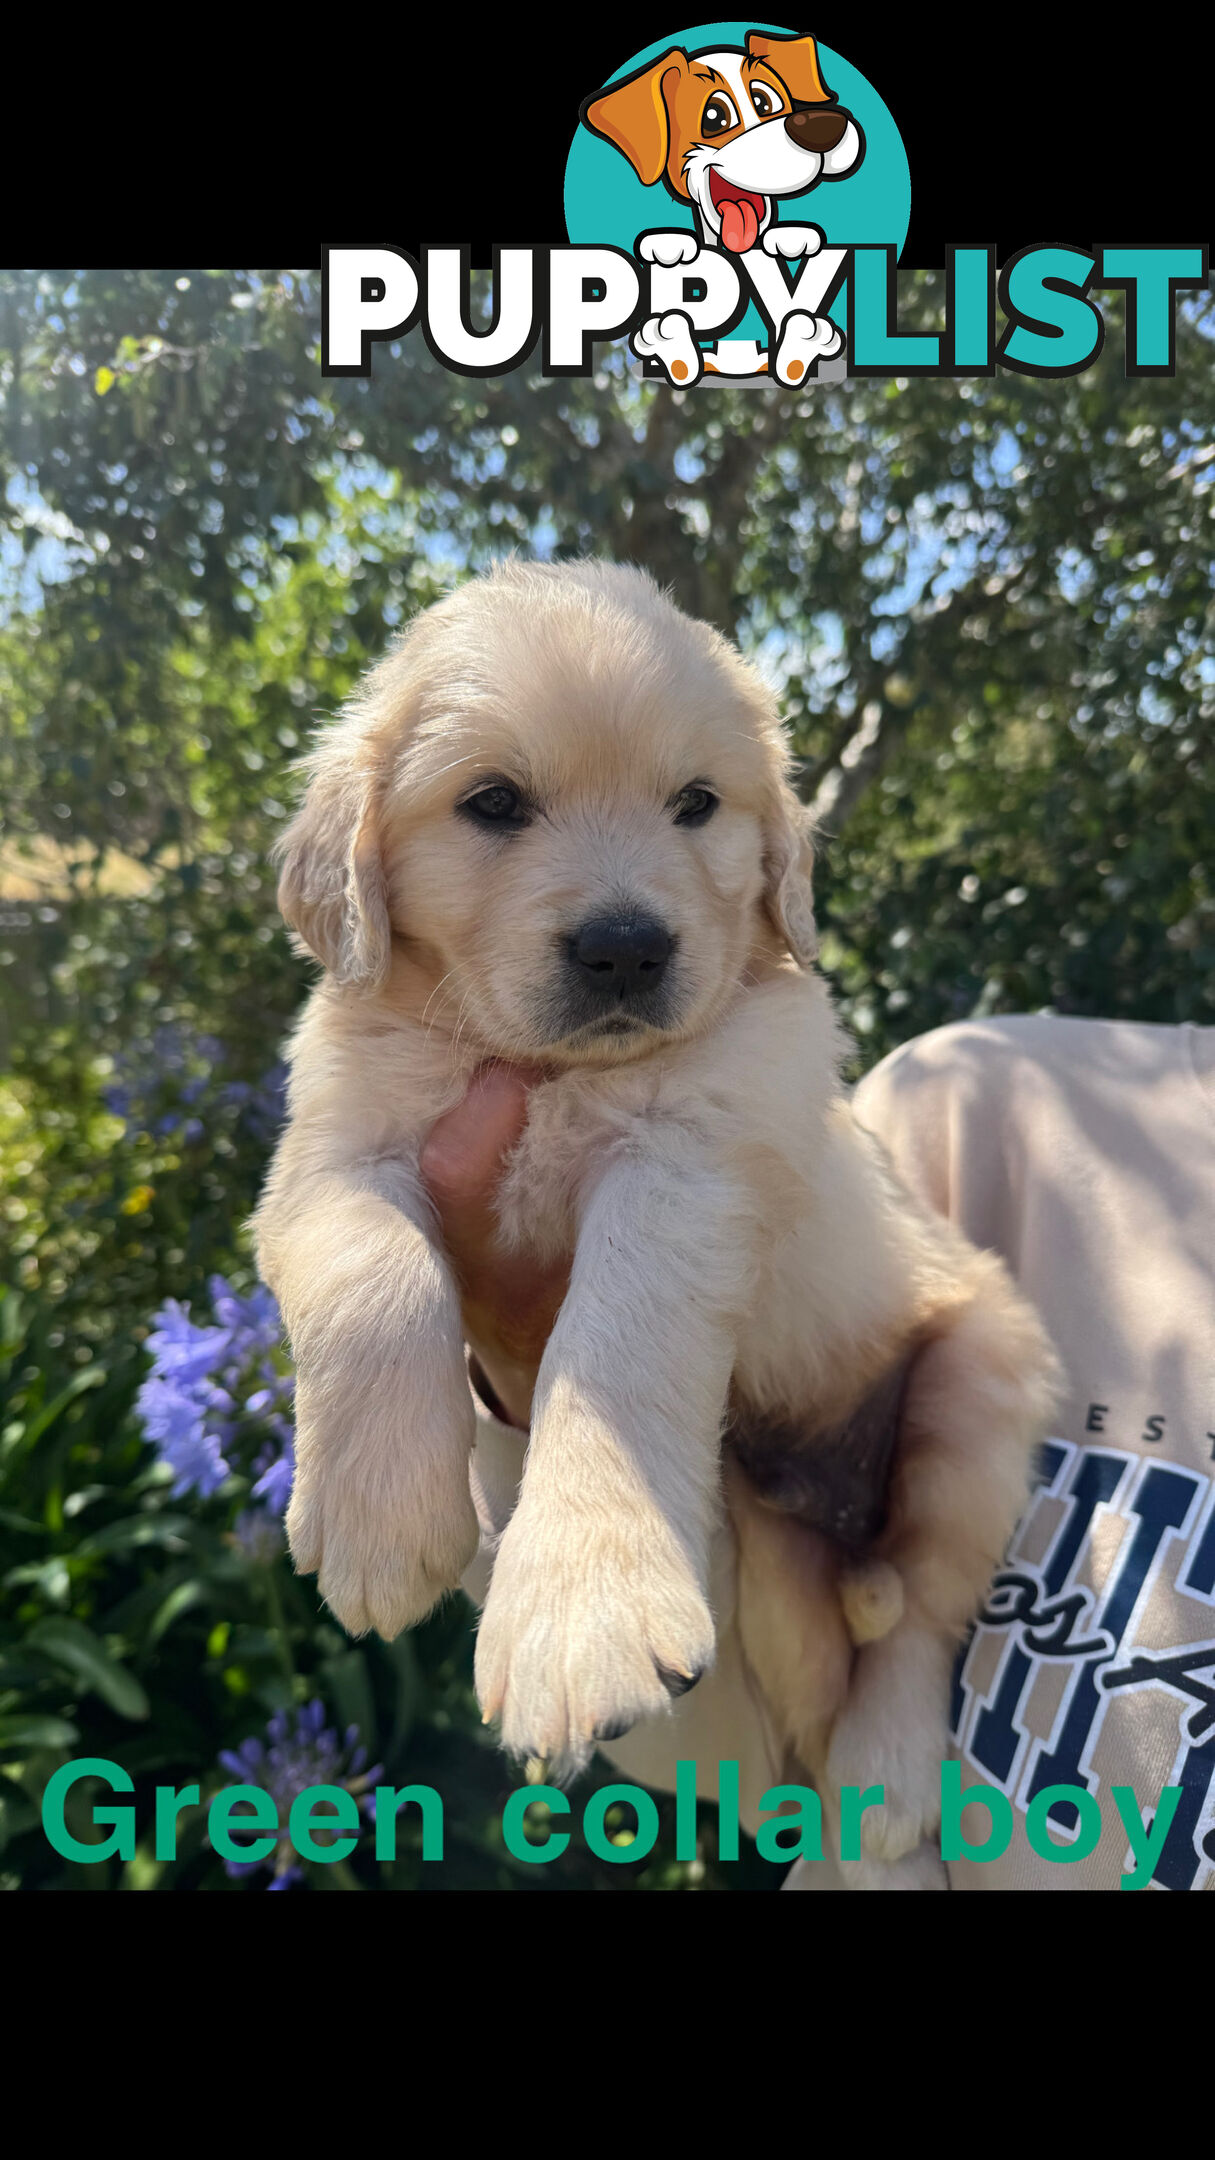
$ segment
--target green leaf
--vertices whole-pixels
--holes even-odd
[[[149,1716],[150,1704],[143,1686],[82,1623],[66,1617],[41,1620],[29,1632],[26,1644],[68,1671],[124,1718],[139,1720]]]
[[[114,384],[117,378],[113,370],[105,366],[101,366],[97,369],[94,379],[94,387],[98,396],[104,397]]]
[[[112,1555],[148,1546],[171,1544],[180,1540],[195,1527],[186,1516],[150,1513],[125,1519],[110,1525],[82,1540],[76,1550],[79,1557],[85,1558],[108,1554]]]
[[[15,1511],[5,1508],[0,1508],[0,1526],[20,1534],[47,1534],[47,1525],[22,1515]]]
[[[10,1839],[35,1826],[39,1820],[39,1812],[20,1790],[6,1781],[4,1788],[0,1790],[0,1854],[4,1851]]]
[[[0,1483],[5,1482],[22,1457],[26,1456],[71,1403],[86,1391],[101,1384],[106,1376],[104,1368],[94,1365],[83,1369],[45,1406],[23,1425],[18,1425],[0,1446]]]
[[[417,1651],[409,1634],[402,1634],[384,1648],[395,1673],[396,1684],[393,1728],[387,1752],[388,1759],[396,1763],[411,1734],[425,1696],[425,1683],[420,1669]]]
[[[78,1729],[68,1721],[51,1715],[18,1714],[0,1718],[0,1749],[30,1748],[71,1749],[79,1739]]]
[[[164,1599],[149,1625],[145,1640],[145,1648],[151,1649],[183,1613],[206,1600],[208,1593],[206,1585],[197,1579],[191,1579],[176,1586]]]
[[[44,1561],[28,1563],[9,1570],[3,1578],[5,1587],[17,1587],[24,1584],[36,1585],[42,1596],[53,1604],[61,1604],[67,1601],[70,1591],[70,1573],[67,1564],[57,1555]]]

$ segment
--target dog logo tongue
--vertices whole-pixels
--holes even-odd
[[[759,221],[753,197],[748,196],[724,199],[720,207],[722,243],[728,251],[742,253],[752,249],[758,234]]]

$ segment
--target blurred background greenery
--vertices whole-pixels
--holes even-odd
[[[1205,296],[1181,304],[1176,377],[1126,382],[1117,306],[1099,365],[1071,379],[858,382],[792,395],[713,386],[685,395],[641,385],[610,350],[593,380],[464,380],[438,370],[417,338],[376,352],[371,383],[320,378],[318,278],[298,272],[0,272],[0,962],[0,1882],[9,1887],[172,1888],[265,1886],[271,1875],[229,1876],[206,1844],[202,1807],[187,1811],[178,1861],[156,1862],[145,1827],[133,1856],[87,1866],[60,1859],[39,1829],[39,1797],[54,1767],[84,1753],[116,1759],[134,1777],[141,1825],[154,1783],[230,1783],[219,1759],[314,1700],[398,1782],[434,1783],[447,1801],[447,1857],[424,1867],[403,1818],[398,1862],[307,1868],[304,1887],[777,1888],[781,1871],[752,1853],[721,1865],[708,1807],[696,1862],[674,1861],[670,1803],[652,1856],[617,1868],[575,1842],[557,1866],[530,1868],[504,1851],[499,1814],[513,1779],[480,1727],[470,1688],[470,1611],[460,1599],[397,1645],[347,1643],[288,1565],[276,1530],[246,1531],[263,1432],[255,1400],[236,1402],[221,1483],[182,1493],[136,1405],[156,1316],[173,1299],[210,1325],[215,1294],[254,1288],[245,1230],[279,1112],[278,1047],[309,978],[279,926],[267,852],[295,798],[291,769],[317,716],[333,710],[408,615],[503,550],[635,560],[742,643],[781,687],[802,781],[827,833],[818,879],[824,965],[855,1035],[858,1070],[910,1035],[965,1015],[1036,1009],[1161,1021],[1215,1022],[1215,666],[1212,655],[1213,313]],[[925,274],[906,314],[928,324],[940,295]],[[85,1789],[68,1810],[77,1837],[96,1842]]]

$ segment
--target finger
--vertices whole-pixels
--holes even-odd
[[[504,1158],[517,1143],[526,1125],[529,1085],[535,1077],[523,1069],[499,1064],[484,1067],[475,1075],[460,1103],[436,1122],[423,1147],[419,1164],[423,1182],[438,1208],[451,1243],[478,1250],[494,1236],[493,1199]]]
[[[528,1069],[497,1064],[480,1070],[459,1105],[437,1122],[423,1148],[420,1165],[423,1181],[438,1211],[444,1244],[460,1284],[465,1329],[491,1385],[513,1421],[525,1426],[535,1373],[569,1278],[566,1264],[541,1263],[525,1254],[503,1254],[499,1245],[495,1198],[504,1159],[520,1139],[527,1121],[529,1090],[544,1075]]]

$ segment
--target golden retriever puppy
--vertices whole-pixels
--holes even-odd
[[[774,696],[734,648],[629,567],[506,564],[419,616],[312,751],[305,804],[282,842],[282,913],[325,970],[293,1038],[289,1117],[255,1221],[260,1266],[281,1303],[298,1367],[297,1475],[287,1522],[293,1554],[348,1630],[397,1634],[458,1582],[479,1540],[469,1474],[475,1421],[461,1336],[460,1300],[417,1169],[423,1138],[485,1060],[503,1059],[543,1069],[498,1201],[505,1245],[573,1256],[571,1280],[538,1374],[522,1488],[496,1552],[475,1654],[479,1699],[511,1750],[572,1774],[601,1738],[667,1708],[715,1654],[705,1570],[721,1499],[723,1425],[733,1417],[756,1479],[733,1478],[745,1649],[787,1739],[822,1785],[885,1783],[885,1808],[866,1814],[877,1859],[908,1851],[935,1820],[951,1649],[977,1608],[1026,1496],[1030,1456],[1048,1413],[1054,1363],[1041,1327],[998,1263],[911,1202],[850,1116],[837,1076],[842,1044],[814,958],[808,821],[791,788]],[[755,1498],[819,1432],[839,1434],[892,1372],[907,1371],[889,1513],[869,1559],[841,1572],[829,1549]]]

